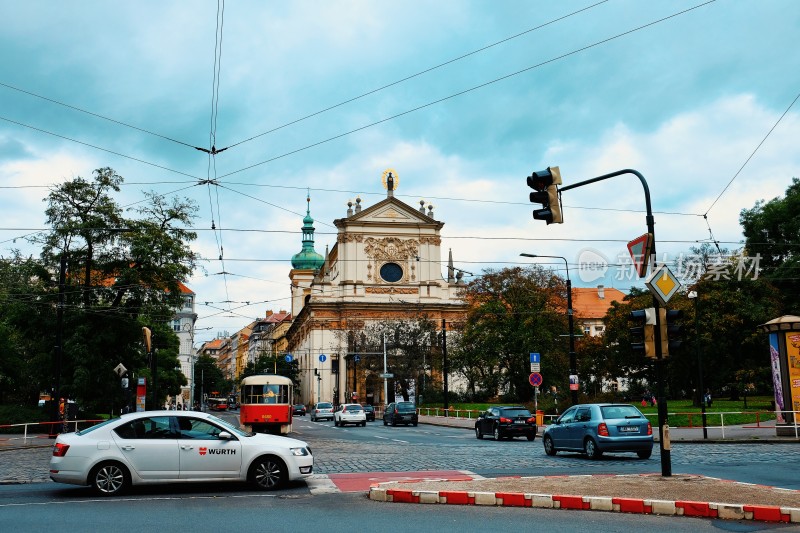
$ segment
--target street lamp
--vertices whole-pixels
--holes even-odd
[[[700,347],[700,339],[698,325],[698,302],[699,300],[697,291],[688,291],[687,297],[694,301],[694,307],[695,315],[694,319],[695,325],[695,348],[698,367],[699,378],[698,388],[699,386],[699,395],[701,410],[703,433],[704,439],[708,439],[707,429],[705,403],[705,395],[703,379],[702,357]]]
[[[565,262],[566,274],[567,302],[567,308],[569,335],[569,353],[570,375],[570,381],[571,401],[573,405],[578,403],[577,366],[574,339],[573,314],[571,291],[571,282],[567,259],[561,256],[544,255],[521,253],[520,256],[532,258],[545,258],[560,259]],[[575,384],[572,383],[573,379],[577,380]]]

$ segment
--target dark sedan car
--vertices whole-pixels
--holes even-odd
[[[475,434],[478,439],[482,439],[484,435],[493,435],[494,439],[499,441],[504,438],[511,439],[518,436],[525,436],[530,442],[535,439],[538,429],[535,418],[528,409],[522,406],[501,406],[488,408],[485,412],[480,415],[475,424]]]
[[[295,416],[305,416],[307,411],[305,405],[301,404],[296,404],[292,406],[292,415]]]
[[[383,420],[383,425],[390,425],[395,426],[399,424],[418,426],[418,416],[414,402],[404,401],[389,404],[384,411]]]
[[[375,411],[374,406],[370,405],[364,405],[363,408],[365,412],[367,421],[375,421]]]
[[[546,428],[543,434],[543,445],[547,455],[556,455],[557,451],[563,450],[583,452],[590,458],[597,459],[605,452],[635,452],[642,460],[651,457],[653,445],[653,433],[651,424],[635,406],[628,404],[581,404],[570,407],[562,415]]]

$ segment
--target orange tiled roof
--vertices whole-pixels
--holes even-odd
[[[599,298],[599,288],[573,288],[573,308],[577,317],[582,318],[603,318],[614,301],[621,302],[626,295],[617,289],[611,288],[606,288],[602,289],[605,298]]]

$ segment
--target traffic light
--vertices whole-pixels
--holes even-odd
[[[145,348],[147,353],[151,352],[152,345],[151,338],[151,332],[150,328],[146,327],[142,327],[142,331]]]
[[[529,194],[530,202],[542,204],[542,209],[537,209],[533,211],[533,218],[536,220],[545,220],[548,225],[552,223],[563,223],[558,187],[562,182],[559,167],[548,167],[546,170],[534,172],[527,179],[527,185],[536,191]]]
[[[631,348],[634,353],[638,353],[650,358],[656,358],[655,341],[655,308],[649,308],[630,312],[630,318],[637,325],[630,328],[631,338]]]
[[[675,353],[682,345],[683,325],[677,322],[683,317],[683,311],[679,310],[669,310],[662,308],[660,310],[660,327],[662,347],[662,357],[666,357],[670,352]]]

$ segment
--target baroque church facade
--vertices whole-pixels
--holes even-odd
[[[302,250],[292,258],[291,282],[293,323],[286,333],[287,349],[298,362],[301,373],[301,382],[297,396],[300,402],[308,404],[324,401],[336,403],[357,402],[379,405],[387,403],[385,376],[363,368],[348,350],[346,331],[358,330],[368,324],[384,321],[413,320],[423,315],[438,324],[460,322],[464,319],[466,305],[459,295],[463,285],[459,276],[455,276],[450,255],[446,280],[442,275],[440,232],[445,223],[434,219],[433,206],[415,208],[394,197],[396,177],[388,170],[383,177],[388,196],[371,207],[362,207],[360,198],[348,206],[346,216],[333,221],[338,231],[335,245],[323,256],[314,250],[314,228],[309,205],[302,229]],[[390,391],[388,401],[394,400]]]

